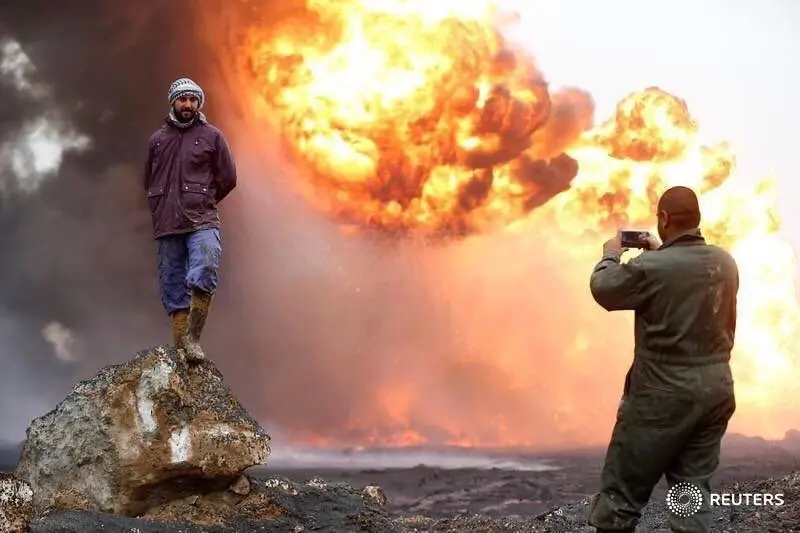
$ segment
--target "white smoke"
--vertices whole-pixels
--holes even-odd
[[[87,149],[92,145],[90,139],[76,130],[59,110],[51,88],[35,80],[36,67],[17,41],[10,40],[0,41],[0,82],[10,86],[34,102],[42,111],[39,115],[29,118],[8,141],[0,145],[0,193],[6,193],[10,187],[27,193],[35,192],[46,179],[54,175],[60,168],[65,153],[72,151],[80,152]]]
[[[78,341],[74,333],[62,323],[56,321],[52,321],[45,326],[41,332],[42,336],[53,348],[56,358],[64,362],[70,363],[78,361],[77,348]]]
[[[19,43],[0,35],[0,88],[6,98],[2,120],[4,128],[0,143],[0,200],[20,193],[29,195],[37,192],[44,183],[56,177],[61,169],[65,155],[86,150],[91,146],[90,139],[76,129],[68,117],[69,104],[59,99],[54,88],[43,82],[35,65]],[[26,320],[12,304],[0,310],[0,361],[2,368],[0,383],[0,440],[18,440],[32,419],[53,406],[52,390],[44,388],[32,390],[32,383],[38,383],[35,377],[36,363],[19,364],[19,354],[36,345],[36,338],[28,332]],[[55,358],[65,362],[76,362],[80,353],[78,341],[74,334],[61,323],[43,324],[40,334],[52,347]],[[25,112],[21,120],[6,114],[4,110]],[[36,353],[33,358],[39,362],[44,361]],[[35,241],[31,246],[43,245],[40,241]],[[12,107],[16,105],[25,107],[19,110]]]

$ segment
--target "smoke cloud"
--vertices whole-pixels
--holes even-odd
[[[190,2],[144,0],[136,5],[89,0],[70,6],[35,0],[19,0],[0,4],[0,42],[5,43],[0,98],[0,161],[3,185],[0,296],[0,437],[20,440],[30,419],[51,408],[79,378],[91,376],[100,366],[125,360],[135,351],[169,341],[168,321],[157,299],[155,249],[140,179],[147,140],[166,114],[166,88],[176,77],[191,76],[207,90],[207,117],[227,134],[237,158],[241,185],[222,206],[224,252],[221,283],[203,343],[245,405],[281,439],[321,443],[416,442],[526,443],[542,447],[600,442],[606,439],[629,357],[627,318],[600,313],[589,299],[586,285],[591,263],[553,253],[543,233],[557,226],[552,220],[538,220],[532,229],[512,236],[477,236],[433,249],[412,241],[393,242],[341,232],[328,218],[304,201],[294,187],[302,172],[282,156],[280,140],[255,118],[256,101],[240,82],[235,25],[244,21],[277,25],[299,2],[271,2],[269,10],[248,11],[254,3],[204,2],[201,12]],[[46,165],[37,163],[28,138],[36,132],[61,151]],[[554,95],[554,109],[574,113],[581,93],[567,91]],[[560,138],[569,133],[544,128],[540,134]],[[41,116],[58,121],[37,130]],[[606,332],[588,340],[582,331]],[[585,128],[577,117],[569,127]]]
[[[0,41],[0,79],[32,113],[21,120],[18,129],[3,133],[5,141],[0,149],[0,168],[3,178],[0,182],[0,192],[7,194],[14,190],[28,193],[36,191],[47,177],[51,177],[60,167],[65,151],[82,151],[89,146],[89,138],[79,134],[65,121],[57,107],[52,105],[52,88],[34,80],[36,69],[17,41],[11,40]]]

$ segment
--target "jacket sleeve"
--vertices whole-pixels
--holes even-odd
[[[144,190],[147,191],[149,190],[152,174],[153,143],[152,138],[151,138],[148,143],[147,155],[144,170]]]
[[[607,311],[626,310],[634,310],[647,298],[647,281],[643,265],[639,257],[633,259],[625,264],[620,263],[620,253],[606,253],[594,268],[590,280],[590,289],[595,301]]]
[[[216,202],[220,202],[237,186],[237,172],[233,158],[228,144],[224,136],[220,133],[217,137],[214,163],[216,187]]]

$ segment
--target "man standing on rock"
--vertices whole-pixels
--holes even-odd
[[[589,522],[600,532],[633,532],[656,484],[664,474],[670,487],[676,487],[683,498],[695,499],[697,508],[679,515],[668,510],[671,530],[685,532],[708,532],[710,528],[710,480],[719,465],[721,439],[735,410],[734,385],[729,361],[734,343],[738,286],[738,268],[733,258],[721,248],[707,244],[698,228],[701,218],[698,200],[694,192],[686,187],[675,187],[666,191],[659,200],[657,209],[658,231],[663,245],[651,236],[646,251],[626,263],[619,262],[623,252],[619,235],[604,243],[602,258],[591,275],[590,288],[596,302],[608,311],[633,310],[635,314],[635,355],[626,380],[601,479],[601,489],[590,507]]]
[[[162,304],[171,317],[175,345],[184,350],[187,360],[195,363],[206,358],[199,342],[217,285],[221,254],[220,221],[217,206],[237,185],[236,168],[227,142],[221,131],[209,123],[201,110],[205,100],[203,89],[190,79],[180,78],[171,84],[168,91],[169,112],[163,125],[150,137],[144,183],[158,247],[159,281]]]

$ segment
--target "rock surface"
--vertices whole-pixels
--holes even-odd
[[[33,492],[28,484],[7,473],[0,473],[0,533],[17,533],[27,531],[29,521],[33,516]]]
[[[35,512],[81,509],[135,516],[168,502],[225,489],[237,480],[247,468],[264,463],[270,452],[268,435],[232,395],[215,366],[209,361],[196,365],[187,364],[173,347],[163,346],[139,353],[132,361],[102,369],[95,377],[79,383],[54,410],[33,421],[28,431],[16,472],[17,476],[31,485]]]

